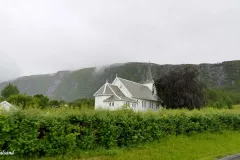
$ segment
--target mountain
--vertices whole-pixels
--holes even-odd
[[[109,66],[105,66],[100,68],[86,68],[74,71],[61,71],[54,74],[36,75],[31,76],[21,77],[11,82],[19,88],[21,92],[31,95],[40,94],[48,95],[52,99],[62,99],[67,101],[71,101],[75,100],[79,98],[90,98],[105,82],[107,78],[110,83],[115,78],[116,74],[120,77],[128,79],[134,81],[142,83],[146,80],[146,76],[148,69],[149,64],[147,63],[129,62],[131,63],[118,64],[114,64]],[[205,64],[193,65],[200,69],[200,80],[204,82],[208,87],[213,87],[222,88],[230,90],[236,90],[240,91],[240,59],[235,61],[230,61],[214,64]],[[151,64],[152,74],[154,78],[156,78],[173,69],[185,66],[187,64],[179,65],[167,65]],[[9,82],[0,83],[0,90],[4,89],[2,88]]]

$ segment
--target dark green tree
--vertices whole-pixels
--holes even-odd
[[[232,99],[228,96],[226,98],[226,103],[228,108],[231,109],[233,108],[232,104],[233,105]]]
[[[29,104],[30,106],[31,100],[32,102],[32,97],[27,95],[22,94],[18,94],[16,95],[11,95],[7,100],[11,103],[16,105],[22,108],[23,109],[25,109]]]
[[[201,108],[204,104],[204,91],[203,93],[204,85],[200,82],[199,77],[199,71],[196,67],[192,66],[186,66],[186,67],[173,70],[168,73],[169,74],[164,75],[155,81],[154,85],[156,89],[158,97],[163,101],[163,105],[165,105],[167,109],[171,108],[173,109],[182,108],[189,108],[187,109]]]
[[[36,94],[38,95],[34,95],[34,99],[35,98],[39,100],[39,104],[38,104],[40,108],[46,108],[49,104],[49,98],[48,97],[41,94]]]
[[[205,90],[205,105],[208,106],[212,107],[223,108],[227,106],[230,110],[231,109],[233,104],[239,104],[240,94],[237,92],[233,92],[222,89],[210,88]]]
[[[19,89],[17,88],[18,87],[10,83],[8,83],[8,85],[4,87],[4,88],[1,92],[1,96],[5,98],[6,99],[13,95],[15,95],[19,94]]]
[[[50,106],[55,107],[60,107],[60,103],[61,104],[58,100],[51,100],[49,103]]]
[[[85,107],[88,108],[93,108],[94,106],[94,99],[93,99],[81,98],[83,99],[78,99],[71,103],[70,102],[70,106],[81,108]]]

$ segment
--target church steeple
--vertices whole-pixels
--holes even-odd
[[[144,84],[142,84],[146,86],[152,91],[154,91],[154,86],[153,88],[154,82],[152,75],[151,68],[151,64],[149,61],[148,72],[147,70],[146,80]]]
[[[146,83],[154,82],[153,81],[152,73],[151,70],[151,63],[149,62],[148,70],[146,80],[145,84]]]

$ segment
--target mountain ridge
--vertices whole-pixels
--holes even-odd
[[[120,77],[141,83],[146,80],[146,76],[148,69],[149,64],[140,62],[126,62],[128,63],[113,64],[101,67],[95,67],[83,68],[78,70],[70,71],[59,71],[55,73],[47,74],[35,75],[20,77],[14,80],[9,81],[17,86],[21,92],[31,95],[39,94],[43,94],[48,96],[52,99],[56,99],[60,100],[71,101],[75,100],[79,98],[91,98],[95,91],[101,87],[105,82],[107,78],[109,82],[112,82],[116,75],[116,74]],[[214,87],[227,89],[232,90],[240,90],[240,60],[236,60],[232,61],[226,61],[221,63],[217,63],[187,64],[179,64],[175,65],[171,64],[158,65],[160,64],[151,63],[152,74],[154,78],[156,78],[176,68],[185,66],[186,65],[192,65],[198,67],[200,71],[200,80],[204,82],[208,87]],[[2,82],[0,85],[0,89],[1,91],[8,82]]]

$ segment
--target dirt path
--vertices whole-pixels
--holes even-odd
[[[219,159],[220,160],[240,160],[240,154],[235,154],[237,155],[234,155],[226,157]]]

